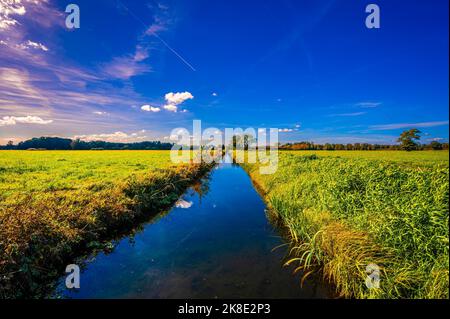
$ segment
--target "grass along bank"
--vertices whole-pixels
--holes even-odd
[[[306,276],[315,271],[321,271],[325,279],[334,284],[338,294],[346,297],[367,298],[449,298],[449,248],[448,225],[449,177],[448,152],[431,152],[411,153],[390,151],[358,152],[300,152],[280,152],[278,172],[272,175],[260,175],[257,163],[242,165],[260,189],[273,212],[289,230],[292,245],[290,263],[305,271]],[[380,289],[368,289],[365,284],[367,264],[378,264],[381,270]]]
[[[42,297],[46,295],[51,281],[61,273],[70,259],[100,246],[102,241],[108,240],[132,228],[140,222],[170,207],[186,189],[208,171],[213,166],[204,164],[191,164],[175,165],[171,163],[169,151],[44,151],[40,152],[14,151],[2,151],[0,157],[0,298]]]

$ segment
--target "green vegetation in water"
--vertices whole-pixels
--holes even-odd
[[[20,151],[1,151],[0,156],[0,298],[40,297],[45,296],[48,291],[48,285],[64,268],[67,260],[79,254],[101,246],[102,241],[110,239],[149,217],[158,213],[172,205],[186,188],[191,185],[210,169],[212,165],[200,164],[185,164],[175,165],[171,163],[169,151],[41,151],[34,152]]]
[[[262,191],[270,207],[288,228],[292,239],[291,260],[287,263],[298,265],[297,270],[305,271],[306,276],[315,271],[322,271],[324,278],[334,283],[339,294],[346,297],[367,298],[449,298],[449,176],[448,151],[403,152],[399,151],[380,151],[368,152],[346,151],[287,151],[280,153],[278,172],[272,175],[260,175],[257,163],[242,165]],[[367,276],[366,267],[369,263],[379,265],[381,273],[380,289],[368,289],[365,282]]]

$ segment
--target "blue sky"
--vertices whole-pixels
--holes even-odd
[[[23,0],[0,5],[0,144],[10,140],[18,141],[35,136],[60,136],[117,141],[164,140],[175,127],[191,128],[193,118],[202,120],[203,127],[279,127],[281,141],[350,142],[393,143],[402,130],[416,126],[423,131],[422,143],[433,140],[448,141],[449,129],[448,1],[354,0],[228,1],[78,0]],[[81,11],[81,29],[69,30],[65,27],[65,6],[70,3],[78,4]],[[375,2],[381,9],[381,29],[366,29],[365,6]]]

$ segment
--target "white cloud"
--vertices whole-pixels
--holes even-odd
[[[218,95],[215,91],[214,93],[213,91],[212,96],[217,97]]]
[[[145,134],[144,136],[145,130],[140,130],[142,131],[135,132],[128,134],[121,131],[117,131],[113,133],[89,134],[91,135],[78,135],[73,137],[73,139],[79,139],[85,141],[95,141],[118,142],[135,142],[144,140],[149,138]]]
[[[175,205],[178,209],[179,208],[187,209],[191,207],[193,204],[193,202],[189,201],[190,202],[181,199],[179,200],[175,203]]]
[[[22,49],[31,49],[29,48],[41,50],[47,52],[48,50],[48,48],[44,45],[42,43],[34,42],[30,40],[29,40],[25,42],[17,45],[17,48]]]
[[[177,93],[173,93],[171,92],[166,94],[165,97],[165,98],[169,105],[170,104],[178,105],[189,99],[193,99],[194,98],[192,94],[186,91],[187,92]]]
[[[53,122],[53,120],[44,120],[41,118],[37,116],[30,116],[20,117],[10,116],[6,116],[2,118],[0,118],[0,126],[6,126],[20,124],[37,124],[44,125],[49,124]]]
[[[8,30],[11,26],[15,25],[19,22],[11,16],[18,15],[25,15],[26,11],[25,7],[21,4],[21,0],[2,0],[0,3],[0,30]]]
[[[277,130],[280,132],[292,132],[293,130],[294,129],[286,128],[284,128],[282,129]]]
[[[165,109],[172,112],[177,112],[178,109],[176,105],[168,104],[163,106],[164,108]]]
[[[105,115],[108,113],[106,112],[98,111],[94,111],[93,114],[100,115]]]
[[[159,112],[162,110],[158,107],[154,107],[149,105],[143,105],[141,108],[141,110],[151,112]]]
[[[177,112],[178,108],[178,104],[179,105],[186,101],[186,100],[193,99],[194,97],[191,93],[186,91],[186,92],[173,93],[173,92],[168,93],[165,95],[165,99],[167,104],[162,107],[167,110],[173,112]]]

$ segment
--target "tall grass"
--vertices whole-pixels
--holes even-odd
[[[0,189],[4,190],[0,203],[0,298],[43,297],[47,294],[54,278],[64,270],[64,266],[71,258],[100,245],[102,241],[107,240],[130,229],[139,222],[169,207],[185,189],[211,168],[211,165],[195,164],[171,165],[169,152],[39,152],[39,156],[29,152],[0,152]]]
[[[397,160],[404,152],[395,152],[396,161],[358,157],[322,156],[320,152],[313,154],[281,152],[278,172],[273,175],[259,175],[257,165],[243,165],[251,176],[262,189],[271,208],[290,230],[292,241],[292,258],[289,263],[295,263],[302,270],[320,270],[326,279],[334,283],[339,294],[346,297],[369,298],[448,298],[449,288],[449,251],[448,232],[449,170],[448,161],[427,161],[424,165],[420,159],[404,161]],[[367,275],[366,266],[371,263],[379,265],[381,272],[380,289],[367,289],[365,282]]]

